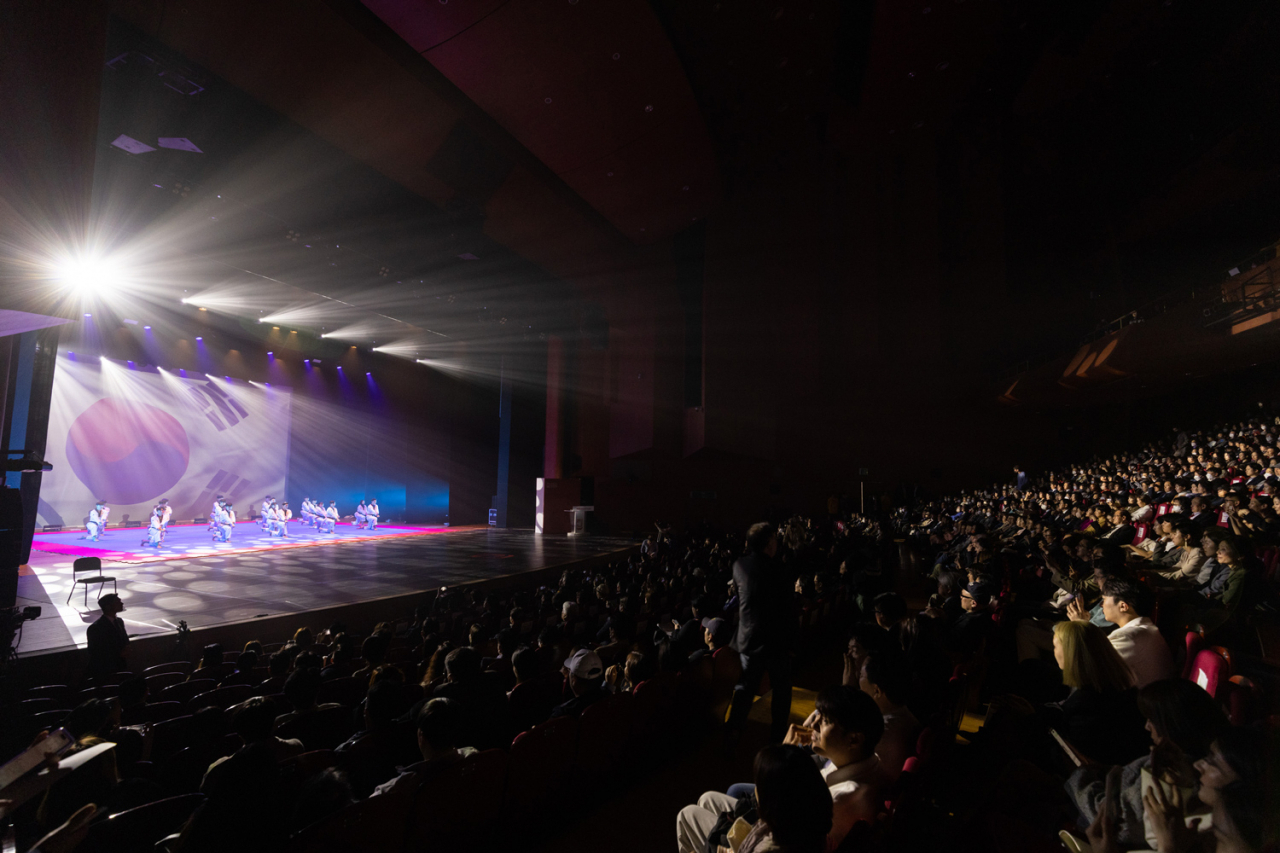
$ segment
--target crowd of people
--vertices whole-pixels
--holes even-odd
[[[752,779],[728,778],[674,815],[680,853],[970,847],[1057,846],[1060,830],[1075,850],[1262,851],[1275,842],[1265,670],[1230,686],[1252,700],[1225,712],[1226,686],[1212,692],[1190,672],[1185,643],[1232,648],[1241,664],[1256,652],[1255,622],[1270,619],[1280,483],[1272,462],[1280,426],[1251,422],[1199,433],[1176,432],[1170,441],[1035,479],[1022,471],[1007,485],[880,514],[796,518],[734,534],[659,525],[630,558],[564,573],[557,583],[500,594],[467,588],[445,591],[403,621],[360,632],[340,623],[234,651],[209,646],[194,669],[111,677],[127,667],[127,637],[113,625],[122,603],[104,595],[96,686],[59,721],[77,739],[71,753],[111,741],[89,782],[60,783],[14,815],[29,840],[84,818],[89,803],[102,815],[196,790],[205,796],[170,850],[277,849],[320,818],[421,785],[485,750],[510,748],[513,738],[663,680],[728,668],[734,686],[715,731],[726,751],[743,749],[743,730],[758,693],[769,695],[768,745],[756,755]],[[815,710],[802,721],[792,715],[796,663],[819,658],[836,648],[844,664],[839,682],[816,686]],[[185,696],[181,750],[162,749],[155,711],[174,694]],[[307,765],[317,750],[332,750],[321,769]],[[976,724],[959,730],[965,709]]]

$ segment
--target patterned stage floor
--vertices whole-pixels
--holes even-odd
[[[346,538],[324,547],[285,547],[188,557],[139,564],[103,561],[104,574],[116,577],[130,635],[136,636],[172,631],[180,619],[193,628],[359,602],[515,574],[621,550],[635,544],[631,538],[536,536],[530,531],[486,528],[419,529],[416,533],[370,538]],[[99,615],[95,602],[98,587],[90,589],[86,607],[83,586],[76,588],[69,604],[74,556],[33,550],[30,564],[21,568],[18,605],[41,605],[42,618],[25,624],[20,656],[85,644],[86,627]],[[138,542],[136,529],[128,529],[129,542]],[[113,530],[112,537],[125,533]]]

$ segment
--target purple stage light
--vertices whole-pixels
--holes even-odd
[[[92,317],[92,314],[87,312],[82,316],[87,317]]]
[[[197,341],[203,341],[203,338],[200,336],[198,336],[194,339]]]
[[[179,369],[179,373],[184,379],[187,375],[185,369]]]
[[[135,362],[132,360],[127,360],[127,364],[131,370],[136,368]]]

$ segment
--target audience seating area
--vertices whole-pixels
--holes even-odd
[[[1143,838],[1141,773],[1166,773],[1188,792],[1185,803],[1233,826],[1226,841],[1258,851],[1276,840],[1266,805],[1274,745],[1277,674],[1264,640],[1277,623],[1275,569],[1280,548],[1280,481],[1272,460],[1280,426],[1252,421],[1180,434],[1141,449],[962,496],[875,512],[789,519],[777,527],[778,550],[770,565],[794,591],[780,607],[797,670],[844,672],[835,683],[802,685],[818,691],[817,711],[757,760],[757,779],[725,778],[716,799],[641,819],[676,826],[680,851],[714,848],[742,804],[747,841],[729,832],[726,846],[754,850],[763,834],[803,836],[827,850],[1060,849],[1065,844],[1188,853],[1204,840]],[[64,726],[79,740],[73,751],[110,741],[115,749],[12,814],[22,847],[57,827],[86,802],[99,807],[79,851],[289,850],[298,853],[487,850],[554,837],[608,797],[625,796],[656,769],[721,736],[743,663],[731,646],[739,612],[732,567],[745,551],[742,534],[658,528],[634,557],[599,569],[565,572],[556,588],[528,587],[503,596],[454,589],[394,624],[317,626],[231,650],[210,645],[197,662],[182,660],[73,685],[40,684],[6,700],[11,754],[53,727]],[[791,828],[773,793],[774,825],[756,819],[752,796],[718,797],[738,782],[798,791],[811,763],[829,790],[834,819]],[[1116,768],[1125,814],[1102,808],[1102,778]],[[1242,784],[1218,789],[1200,777],[1207,761]],[[771,701],[767,678],[755,692]]]

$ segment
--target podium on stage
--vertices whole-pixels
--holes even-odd
[[[567,535],[570,536],[581,536],[586,534],[586,513],[594,511],[594,506],[575,506],[570,509],[563,511],[570,514],[570,522],[571,528]]]

